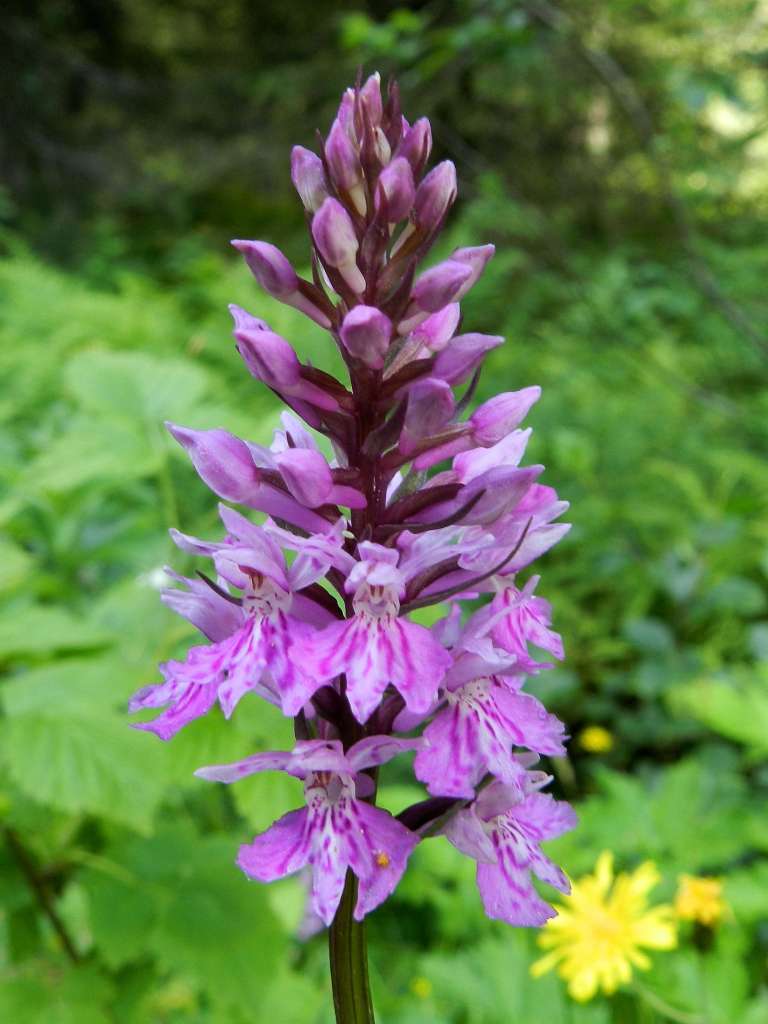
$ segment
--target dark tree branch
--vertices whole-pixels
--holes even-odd
[[[24,844],[16,831],[9,827],[4,827],[3,831],[9,848],[40,908],[56,933],[67,956],[74,963],[78,963],[81,958],[74,943],[57,911],[42,872],[38,866],[34,857]]]

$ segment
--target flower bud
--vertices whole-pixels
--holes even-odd
[[[305,209],[310,212],[315,212],[328,195],[328,190],[322,161],[315,153],[301,146],[294,146],[291,153],[291,178]]]
[[[428,314],[440,311],[447,304],[452,303],[464,282],[470,277],[471,271],[468,266],[449,259],[426,271],[418,277],[411,290],[411,299],[404,317],[398,325],[398,334],[407,335],[428,318]]]
[[[503,343],[503,337],[486,335],[477,333],[471,333],[454,338],[448,346],[437,355],[433,370],[433,375],[442,378],[452,385],[460,384],[470,376],[481,362],[485,354]]]
[[[413,126],[408,126],[404,118],[403,135],[396,152],[396,156],[401,156],[408,160],[416,176],[420,174],[428,159],[432,146],[432,139],[430,121],[424,117],[416,121]]]
[[[325,329],[330,328],[330,321],[327,315],[301,291],[302,283],[288,260],[278,248],[271,244],[263,241],[233,240],[231,244],[242,253],[249,268],[263,289],[278,300],[299,310]]]
[[[457,193],[457,184],[455,166],[451,161],[447,160],[437,165],[421,182],[416,192],[415,201],[415,220],[417,225],[432,231],[439,226],[447,211],[455,200]]]
[[[177,442],[184,447],[200,477],[209,488],[226,500],[248,504],[260,482],[260,473],[254,464],[246,443],[223,429],[203,430],[194,430],[166,422],[166,427]]]
[[[379,126],[374,129],[374,147],[376,155],[381,165],[385,166],[391,161],[391,148],[385,133]]]
[[[225,500],[241,503],[310,531],[327,529],[328,521],[301,506],[294,498],[263,482],[263,475],[255,464],[247,443],[222,429],[198,431],[178,426],[167,421],[166,426],[172,435],[186,450],[198,474],[207,486]]]
[[[352,199],[358,212],[364,214],[366,210],[365,195],[361,185],[362,171],[358,154],[350,136],[352,130],[352,113],[349,109],[349,132],[341,121],[341,110],[333,124],[325,144],[325,155],[332,181],[340,191],[348,193]]]
[[[244,309],[233,303],[228,306],[230,314],[233,318],[236,331],[241,330],[269,330],[268,324],[262,319],[255,317]]]
[[[456,298],[461,299],[473,286],[477,281],[495,252],[495,245],[487,244],[482,246],[472,247],[465,247],[457,249],[451,254],[450,259],[464,264],[470,267],[471,275],[463,284]]]
[[[340,103],[335,120],[336,120],[346,133],[355,148],[358,144],[358,140],[354,125],[355,91],[353,88],[347,88],[342,94]]]
[[[470,268],[465,265],[449,259],[426,271],[418,277],[411,291],[411,302],[419,310],[430,313],[437,312],[449,303],[453,302],[457,293],[471,274]]]
[[[441,351],[454,335],[460,319],[460,307],[458,303],[450,303],[442,309],[431,315],[416,327],[411,334],[411,338],[418,342],[432,353]]]
[[[285,398],[295,398],[313,405],[317,408],[332,411],[338,411],[338,401],[320,387],[302,378],[300,361],[290,344],[278,334],[268,330],[236,330],[235,334],[238,344],[238,350],[248,369],[255,378],[262,381]]]
[[[450,420],[456,407],[452,390],[446,381],[436,378],[427,378],[415,382],[408,391],[408,401],[404,423],[399,442],[399,449],[404,454],[410,454],[415,448],[420,440],[439,432]]]
[[[242,253],[250,270],[264,290],[274,297],[281,298],[289,295],[297,290],[299,282],[298,277],[289,261],[277,247],[269,243],[261,241],[233,240],[232,245]]]
[[[356,489],[334,483],[331,470],[320,451],[298,448],[290,448],[276,455],[275,462],[289,491],[297,501],[309,508],[314,508],[327,503],[345,505],[352,508],[364,508],[366,504],[365,496]]]
[[[381,173],[378,180],[377,201],[377,206],[381,205],[382,195],[386,202],[387,220],[391,223],[407,218],[414,203],[415,189],[412,167],[404,157],[396,157]]]
[[[383,109],[380,85],[380,76],[379,72],[374,72],[366,81],[360,90],[359,96],[360,100],[368,115],[370,122],[373,127],[377,127],[380,123],[382,118]]]
[[[386,315],[374,307],[359,304],[347,314],[341,328],[341,340],[351,355],[359,359],[372,369],[382,369],[392,334],[392,323]]]
[[[313,218],[311,227],[313,239],[317,248],[326,264],[337,269],[351,289],[358,295],[365,290],[366,282],[356,263],[356,256],[359,244],[351,218],[342,205],[334,198],[327,198]]]
[[[496,443],[486,447],[473,447],[474,440],[471,436],[465,439],[470,443],[457,453],[453,461],[453,470],[462,481],[469,473],[472,478],[500,466],[512,467],[518,465],[525,452],[528,441],[532,432],[531,427],[524,430],[513,430]]]
[[[472,427],[472,436],[476,444],[484,447],[497,444],[521,423],[534,403],[539,399],[542,389],[536,385],[514,392],[508,392],[499,394],[482,404],[470,417],[469,421]]]

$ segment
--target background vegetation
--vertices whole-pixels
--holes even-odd
[[[730,911],[716,929],[682,925],[679,949],[655,954],[643,987],[577,1007],[556,977],[529,978],[536,937],[483,919],[470,865],[442,841],[421,846],[396,897],[370,919],[375,990],[382,1024],[583,1024],[681,1022],[760,1024],[768,1019],[768,601],[768,318],[766,216],[768,176],[768,4],[763,0],[571,0],[441,0],[405,7],[383,2],[253,3],[246,0],[28,0],[7,6],[2,29],[0,393],[0,761],[0,1018],[22,1024],[320,1024],[329,1020],[324,939],[297,940],[303,901],[300,883],[249,886],[232,864],[237,846],[297,800],[292,781],[257,777],[227,792],[192,778],[193,767],[287,742],[279,716],[247,700],[227,726],[215,715],[194,724],[167,746],[127,728],[125,698],[189,643],[189,631],[157,602],[163,564],[189,569],[166,537],[169,524],[204,536],[216,530],[214,503],[160,427],[165,418],[267,439],[279,409],[242,371],[229,338],[228,300],[255,310],[322,366],[331,358],[309,325],[264,297],[228,252],[229,237],[269,237],[301,261],[303,220],[287,176],[288,147],[324,127],[358,64],[398,73],[407,111],[432,117],[438,154],[456,160],[464,192],[446,245],[495,241],[499,253],[465,305],[468,324],[509,338],[492,357],[480,391],[542,384],[531,455],[572,506],[573,532],[544,562],[542,586],[566,640],[567,664],[535,685],[573,731],[570,760],[554,766],[559,791],[576,803],[583,825],[555,851],[574,877],[591,870],[600,851],[611,849],[624,869],[652,857],[663,875],[657,899],[672,899],[680,872],[721,876]],[[581,730],[597,723],[611,732],[612,749],[592,753]],[[392,772],[384,799],[399,810],[411,794]]]

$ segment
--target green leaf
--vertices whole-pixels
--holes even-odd
[[[62,970],[61,965],[40,963],[25,969],[22,973],[0,980],[0,1020],[22,1024],[111,1024],[111,1019],[105,1008],[112,994],[112,984],[94,967],[89,965]]]
[[[148,831],[165,789],[168,767],[168,748],[132,730],[124,718],[104,712],[78,710],[76,705],[58,707],[54,701],[47,709],[13,714],[1,725],[2,757],[9,775],[22,791],[37,801],[68,812],[97,814],[141,831]]]
[[[151,890],[145,887],[119,865],[113,865],[117,878],[104,871],[100,872],[90,870],[80,878],[88,899],[90,927],[101,957],[109,968],[116,969],[142,957],[145,953],[147,936],[154,923],[156,913]],[[107,861],[107,870],[111,867]]]
[[[133,679],[133,673],[111,655],[72,658],[27,670],[9,678],[0,690],[0,702],[6,714],[11,717],[50,713],[53,708],[71,715],[93,715],[94,709],[109,710],[124,701],[126,678]]]
[[[0,594],[7,594],[17,589],[29,575],[33,562],[32,558],[20,547],[7,540],[0,538]]]
[[[738,920],[748,922],[759,922],[768,919],[768,859],[764,858],[749,866],[729,872],[725,880],[724,894],[726,901],[733,911]]]
[[[79,353],[69,361],[64,374],[65,386],[87,412],[109,417],[124,417],[133,422],[160,422],[181,417],[200,400],[207,387],[207,377],[204,371],[187,360],[158,358],[145,353],[91,350]]]
[[[81,879],[91,904],[91,920],[95,941],[112,964],[123,964],[152,953],[163,969],[184,974],[221,1005],[253,1010],[260,1005],[263,994],[281,970],[285,949],[284,934],[269,905],[265,888],[250,882],[234,864],[238,843],[234,836],[198,837],[190,828],[164,828],[156,835],[110,852],[111,874],[107,879],[91,868]],[[140,901],[142,907],[122,908],[116,918],[109,918],[110,899],[118,903]]]
[[[735,671],[723,678],[704,678],[674,688],[669,695],[669,704],[676,713],[690,715],[713,730],[733,740],[743,744],[758,754],[768,752],[768,672],[764,668],[761,672],[745,670],[740,672]]]
[[[36,605],[14,606],[6,610],[0,620],[0,657],[47,654],[51,652],[92,648],[108,645],[111,636],[99,627],[78,618],[59,606]]]
[[[20,493],[65,493],[96,481],[102,488],[106,482],[133,480],[147,476],[157,471],[161,457],[156,446],[152,445],[145,426],[127,421],[95,420],[91,417],[77,417],[63,434],[54,438],[36,458],[26,467],[17,484]]]

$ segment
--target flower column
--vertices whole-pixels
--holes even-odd
[[[567,506],[537,480],[543,466],[520,467],[530,431],[518,428],[540,391],[534,386],[496,396],[465,417],[484,357],[503,339],[459,330],[461,301],[494,253],[491,245],[458,249],[437,265],[418,273],[456,196],[455,170],[448,160],[424,174],[431,146],[430,123],[402,118],[396,86],[383,103],[378,75],[346,93],[319,155],[297,146],[292,154],[291,174],[306,211],[312,242],[312,282],[301,278],[278,248],[261,240],[234,242],[262,287],[327,330],[349,369],[349,386],[299,360],[289,343],[254,315],[232,306],[238,350],[248,370],[289,407],[269,449],[225,432],[169,426],[204,481],[220,498],[266,515],[259,524],[222,504],[223,540],[210,542],[173,532],[179,547],[212,560],[213,571],[166,593],[164,600],[200,630],[209,642],[162,666],[164,682],[141,690],[131,709],[164,708],[155,720],[138,725],[166,739],[217,704],[228,717],[242,698],[268,700],[293,719],[296,741],[293,751],[264,752],[197,772],[207,780],[230,783],[254,771],[279,770],[303,779],[306,807],[288,813],[239,851],[238,864],[249,877],[264,882],[304,869],[310,875],[309,910],[319,924],[328,925],[336,1020],[349,1024],[373,1021],[362,919],[393,892],[419,839],[442,831],[458,850],[478,860],[478,885],[487,913],[515,925],[539,925],[554,913],[533,887],[531,874],[565,892],[568,880],[539,850],[539,843],[574,826],[571,808],[539,793],[550,777],[532,768],[540,755],[562,755],[565,729],[524,686],[549,665],[528,649],[529,643],[561,659],[563,643],[550,626],[550,606],[533,592],[539,577],[520,582],[517,575],[568,531],[556,521]],[[423,800],[394,817],[374,806],[379,767],[398,755],[414,751],[413,773],[426,787]],[[430,630],[408,619],[417,608],[445,603],[450,613]],[[492,601],[463,622],[458,598],[488,593]],[[312,430],[329,438],[336,458],[328,463]]]

